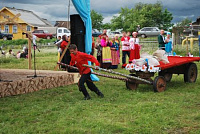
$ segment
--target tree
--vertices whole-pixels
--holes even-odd
[[[126,23],[125,25],[126,22],[127,14],[129,14],[129,8],[125,7],[127,8],[121,8],[121,11],[119,12],[119,16],[113,16],[113,18],[111,20],[112,27],[111,28],[112,30],[119,29],[124,29],[122,30],[126,29]]]
[[[102,24],[103,19],[104,19],[102,15],[98,13],[94,10],[91,11],[92,27],[94,29],[98,29],[99,31],[102,27],[102,26],[103,22]]]
[[[154,4],[145,4],[140,2],[135,5],[135,7],[130,9],[126,7],[125,8],[121,8],[121,11],[119,12],[119,16],[114,16],[111,21],[112,28],[115,29],[121,28],[125,31],[135,31],[138,24],[139,25],[142,27],[155,27],[155,26],[166,30],[171,26],[172,26],[171,22],[173,18],[171,13],[166,9],[163,9],[161,2],[158,2]]]
[[[178,22],[177,26],[180,27],[189,26],[190,23],[192,23],[192,20],[188,18],[186,18],[184,19],[179,22]]]
[[[102,28],[105,29],[111,29],[111,23],[106,23],[102,25]]]

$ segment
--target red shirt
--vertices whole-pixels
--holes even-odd
[[[63,52],[64,50],[68,44],[68,42],[64,41],[63,40],[60,47]]]
[[[76,66],[79,70],[79,72],[82,76],[82,74],[87,74],[91,71],[90,68],[81,66],[84,64],[87,64],[88,66],[88,61],[90,61],[96,64],[96,66],[99,66],[99,63],[96,58],[91,55],[85,54],[87,53],[79,52],[79,51],[75,54],[77,55],[71,54],[71,60],[70,64],[71,66],[76,65]]]

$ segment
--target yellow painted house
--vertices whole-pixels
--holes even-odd
[[[23,39],[27,37],[24,35],[22,35],[22,33],[28,31],[32,32],[35,29],[33,28],[46,27],[52,27],[52,25],[46,20],[41,18],[35,14],[31,11],[26,10],[22,9],[17,9],[13,7],[14,8],[7,7],[3,7],[0,11],[0,30],[5,32],[13,34],[13,39]],[[8,20],[5,16],[5,15],[11,19],[16,15],[19,13],[20,13],[20,16],[13,19],[13,21],[21,25],[26,31],[23,31],[21,27],[12,22],[6,23],[4,23],[8,21]],[[4,14],[3,16],[1,13],[1,11]]]

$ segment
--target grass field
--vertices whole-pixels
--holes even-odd
[[[95,93],[88,91],[93,99],[85,101],[81,92],[80,93],[76,84],[64,87],[55,88],[22,95],[0,98],[0,133],[5,134],[34,134],[39,133],[58,134],[63,133],[86,134],[102,134],[123,133],[127,134],[138,133],[146,134],[147,133],[157,134],[164,133],[174,133],[178,134],[187,133],[192,133],[196,134],[200,132],[200,78],[197,79],[196,83],[184,83],[183,75],[173,75],[172,81],[167,84],[167,91],[160,93],[154,93],[151,85],[140,85],[136,91],[127,90],[124,82],[100,77],[100,81],[95,83],[100,90],[104,93],[105,98],[98,98]],[[50,50],[41,50],[41,53],[37,53],[37,69],[44,69],[53,70],[56,64],[57,58],[56,51],[48,49]],[[1,68],[27,68],[28,64],[26,59],[5,59],[1,58]],[[129,75],[129,72],[120,68],[115,70]],[[176,53],[181,54],[185,54],[179,47]],[[200,75],[200,63],[197,62],[198,70],[198,75]]]

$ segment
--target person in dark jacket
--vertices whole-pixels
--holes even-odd
[[[161,30],[160,32],[160,36],[159,34],[158,37],[159,49],[164,50],[165,50],[165,43],[166,45],[164,34],[164,30]]]

